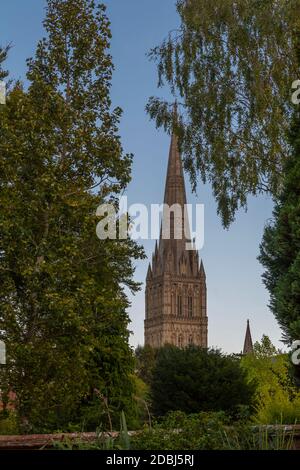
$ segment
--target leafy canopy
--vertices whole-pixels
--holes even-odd
[[[179,115],[177,128],[186,169],[190,175],[194,191],[199,181],[210,182],[224,226],[228,227],[233,220],[238,207],[247,207],[248,196],[266,192],[277,196],[282,182],[281,174],[284,162],[290,152],[286,136],[292,107],[291,98],[291,84],[299,76],[293,42],[293,36],[297,19],[298,0],[248,0],[177,0],[177,10],[181,20],[179,28],[170,32],[162,43],[151,51],[150,56],[157,64],[160,88],[167,85],[178,102]],[[172,124],[172,106],[162,98],[150,97],[147,107],[150,116],[155,119],[157,125],[170,129]]]

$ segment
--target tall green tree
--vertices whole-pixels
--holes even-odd
[[[93,0],[48,0],[44,25],[47,36],[38,43],[35,57],[27,61],[29,86],[27,92],[17,83],[7,96],[7,105],[0,109],[0,278],[0,336],[7,344],[8,362],[2,384],[16,393],[17,409],[21,423],[31,430],[66,428],[68,422],[76,423],[89,403],[102,403],[105,412],[120,411],[131,403],[133,390],[130,376],[134,366],[132,351],[128,344],[128,301],[123,287],[136,291],[139,287],[133,280],[133,259],[142,256],[141,249],[130,240],[99,240],[96,235],[96,210],[99,204],[111,201],[117,207],[116,197],[130,181],[132,155],[124,154],[118,133],[121,108],[111,109],[110,91],[113,66],[109,50],[111,32],[104,6]]]
[[[263,280],[270,293],[270,307],[283,331],[285,341],[289,343],[300,338],[300,197],[300,115],[299,104],[295,109],[290,135],[290,141],[293,151],[285,166],[283,176],[284,182],[282,191],[273,213],[273,221],[266,226],[260,250],[260,260],[265,269]],[[298,39],[296,49],[298,54],[299,72],[300,68],[300,40]]]
[[[298,78],[296,57],[292,44],[292,37],[297,20],[296,12],[299,8],[299,0],[178,0],[176,4],[180,20],[179,28],[171,31],[161,45],[151,51],[150,56],[157,64],[160,88],[166,84],[178,101],[178,119],[177,130],[180,140],[186,169],[190,174],[192,185],[195,190],[199,179],[211,184],[223,225],[228,227],[239,207],[247,207],[248,196],[266,192],[278,196],[282,182],[282,168],[290,151],[286,136],[292,108],[291,97],[292,82]],[[163,99],[151,97],[147,106],[150,116],[156,120],[156,125],[171,129],[172,124],[172,105]]]

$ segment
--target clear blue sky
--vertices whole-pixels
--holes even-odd
[[[127,192],[130,204],[137,202],[147,204],[162,203],[169,143],[169,137],[162,132],[157,130],[144,111],[148,97],[152,95],[168,96],[167,90],[156,90],[157,80],[155,65],[147,60],[146,52],[161,41],[169,31],[178,25],[178,18],[175,7],[175,0],[106,0],[113,35],[111,51],[116,69],[113,80],[112,93],[113,103],[122,107],[124,111],[120,131],[125,151],[134,153],[133,178]],[[243,345],[247,318],[250,318],[253,340],[259,340],[263,334],[269,335],[276,346],[283,347],[280,342],[281,332],[268,308],[268,294],[262,284],[261,277],[262,269],[256,260],[265,222],[271,216],[272,202],[265,197],[251,199],[247,213],[240,212],[228,232],[224,230],[216,213],[216,206],[209,187],[199,186],[197,197],[191,193],[188,178],[186,178],[188,201],[205,204],[205,245],[201,252],[207,275],[209,331],[209,346],[217,346],[228,352],[239,352]],[[26,58],[33,55],[37,41],[43,34],[42,21],[46,0],[6,0],[1,2],[0,32],[0,44],[4,45],[11,42],[13,46],[7,65],[13,78],[25,78]],[[143,344],[144,289],[133,298],[130,311],[132,336],[131,341],[132,345]],[[137,262],[136,279],[144,283],[148,261]],[[154,241],[145,241],[144,245],[147,255],[151,257]]]

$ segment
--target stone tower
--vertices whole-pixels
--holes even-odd
[[[164,208],[159,242],[156,246],[152,259],[152,266],[149,264],[146,282],[145,302],[146,306],[145,331],[145,344],[156,348],[168,344],[184,347],[191,344],[207,348],[207,309],[206,278],[203,263],[199,263],[199,253],[195,250],[186,249],[191,240],[185,235],[190,233],[188,227],[184,231],[184,220],[188,221],[186,206],[186,195],[182,163],[178,147],[177,138],[173,132],[170,148],[164,199]],[[168,211],[166,207],[178,209]],[[169,221],[169,229],[165,230]]]
[[[243,352],[244,355],[253,353],[253,345],[251,333],[250,328],[250,323],[248,319],[247,321],[247,325],[245,338]]]

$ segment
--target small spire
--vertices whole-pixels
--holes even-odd
[[[147,273],[147,279],[151,278],[152,276],[152,272],[151,265],[149,262]]]
[[[248,318],[247,323],[247,325],[245,338],[243,352],[244,355],[253,353],[253,345],[251,333],[250,328],[250,322]]]
[[[203,262],[201,258],[200,269],[200,276],[204,278],[205,280],[206,276],[206,275]]]

